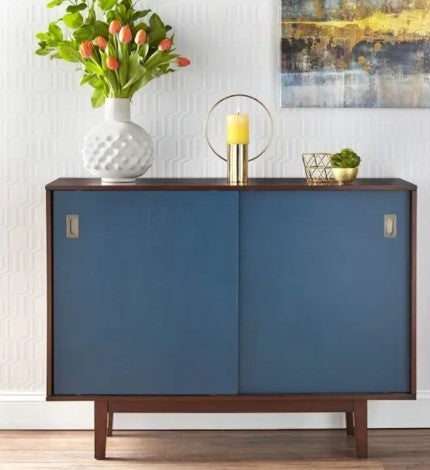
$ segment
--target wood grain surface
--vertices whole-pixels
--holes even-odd
[[[403,469],[426,470],[430,469],[430,430],[369,430],[369,460],[356,460],[354,439],[348,438],[343,430],[273,431],[114,431],[114,437],[108,439],[108,460],[96,462],[93,458],[93,433],[89,431],[0,431],[0,470],[63,469],[138,469],[216,469],[220,470],[241,469],[277,469],[300,470],[306,469],[399,470]]]
[[[242,191],[251,190],[314,190],[318,191],[335,190],[341,191],[368,190],[407,190],[414,191],[417,187],[413,184],[399,178],[364,178],[358,179],[351,184],[345,185],[332,184],[328,185],[307,185],[305,178],[251,178],[247,185],[229,185],[226,178],[165,178],[137,179],[135,183],[119,184],[102,184],[100,179],[90,178],[59,178],[46,186],[47,190],[67,191],[80,190],[108,191],[117,190],[125,191],[152,190],[236,190]]]

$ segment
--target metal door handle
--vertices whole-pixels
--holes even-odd
[[[66,237],[71,239],[75,239],[79,238],[80,234],[79,235],[80,230],[79,223],[79,215],[73,214],[75,215],[67,215],[66,218]]]
[[[384,217],[384,237],[387,238],[397,238],[397,215],[393,214],[385,214]]]

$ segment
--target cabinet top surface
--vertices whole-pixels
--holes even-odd
[[[47,185],[46,190],[64,191],[83,190],[106,191],[118,190],[122,191],[135,190],[226,190],[240,191],[253,190],[313,190],[322,191],[326,190],[339,191],[364,190],[407,190],[412,191],[417,189],[415,185],[404,180],[395,178],[380,178],[358,179],[352,184],[342,186],[337,184],[321,185],[309,185],[304,178],[260,178],[250,179],[248,184],[242,186],[234,185],[229,185],[225,178],[142,178],[133,183],[121,184],[103,184],[100,179],[90,178],[59,178]]]

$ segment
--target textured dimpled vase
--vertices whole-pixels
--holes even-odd
[[[141,127],[130,121],[130,99],[107,99],[105,107],[105,120],[89,132],[84,139],[83,154],[84,167],[93,175],[102,179],[106,183],[126,183],[133,182],[148,171],[152,165],[154,150],[151,136]]]

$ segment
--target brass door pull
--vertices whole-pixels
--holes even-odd
[[[387,238],[397,238],[397,215],[393,214],[386,214],[384,217],[384,237]]]
[[[67,215],[66,218],[66,237],[71,239],[75,239],[79,238],[79,215]]]

